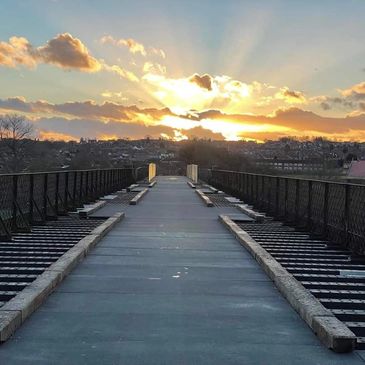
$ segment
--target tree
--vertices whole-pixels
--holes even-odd
[[[0,141],[2,150],[0,156],[2,161],[3,169],[9,172],[17,172],[21,171],[26,167],[26,163],[25,159],[26,155],[26,148],[29,144],[34,136],[34,130],[33,125],[26,121],[25,117],[17,114],[9,114],[4,116],[0,116]]]

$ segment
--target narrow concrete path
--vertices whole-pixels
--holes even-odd
[[[317,364],[363,364],[360,352],[338,355],[324,348],[306,325],[285,301],[258,265],[218,221],[218,214],[224,211],[238,213],[232,208],[207,208],[182,177],[158,177],[158,183],[137,206],[127,208],[110,204],[98,214],[111,214],[116,210],[126,210],[127,217],[101,241],[97,247],[69,276],[38,311],[32,315],[10,341],[0,346],[0,364],[12,365],[95,364],[246,364],[312,365]]]

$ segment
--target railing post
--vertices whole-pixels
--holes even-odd
[[[313,187],[312,182],[310,179],[308,182],[308,198],[307,215],[307,225],[310,230],[312,226],[312,221],[311,223],[312,217],[312,203]]]
[[[48,174],[46,173],[44,173],[43,184],[43,198],[42,196],[43,202],[43,212],[44,220],[47,220],[47,201],[48,183]]]
[[[85,202],[88,202],[89,200],[89,171],[86,171],[85,174],[86,174],[85,183]]]
[[[324,182],[324,197],[323,216],[323,225],[324,225],[323,229],[323,233],[326,238],[328,231],[328,204],[329,188],[329,184],[328,182]]]
[[[77,205],[76,200],[76,196],[77,180],[77,171],[74,171],[73,184],[73,192],[72,196],[73,200],[73,207],[75,208]]]
[[[279,203],[280,183],[280,179],[278,176],[274,179],[276,179],[276,191],[275,208],[275,215],[278,216],[279,216],[280,212],[279,207]]]
[[[33,218],[34,200],[34,176],[35,175],[31,174],[29,176],[29,221],[32,225],[33,220],[34,216]]]
[[[296,188],[295,203],[295,224],[298,224],[299,222],[299,207],[300,189],[299,179],[296,179],[296,185],[295,183]]]
[[[350,188],[352,187],[348,184],[345,184],[345,203],[344,216],[345,240],[345,245],[347,246],[349,245],[348,242],[350,236],[349,232],[350,214],[350,206],[351,192]]]
[[[56,179],[55,196],[55,211],[57,215],[59,212],[59,173],[56,173]]]
[[[68,187],[69,173],[67,172],[65,172],[65,177],[64,196],[64,207],[66,213],[68,210]]]
[[[83,193],[83,171],[80,171],[80,179],[79,196],[79,203],[80,205],[83,204],[83,198],[84,200]]]
[[[288,179],[286,178],[284,178],[285,183],[284,200],[284,219],[287,220],[287,214],[288,198]]]
[[[12,231],[16,230],[17,228],[17,199],[18,175],[13,175],[12,197],[12,222],[11,227],[12,225]]]

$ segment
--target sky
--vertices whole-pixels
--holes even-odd
[[[323,137],[335,140],[365,141],[365,0],[258,0],[136,0],[132,1],[60,0],[0,0],[0,115],[15,113],[24,115],[34,126],[39,139],[77,140],[81,137],[103,139],[152,137],[179,140],[190,138],[207,138],[223,140],[255,140],[259,142],[289,136],[301,138]]]

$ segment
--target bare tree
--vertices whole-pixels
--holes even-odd
[[[18,172],[23,170],[26,166],[25,158],[26,156],[26,147],[34,136],[34,130],[33,125],[26,121],[25,116],[14,114],[9,114],[4,116],[0,116],[0,136],[1,150],[0,155],[3,169],[10,172]]]

